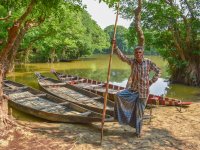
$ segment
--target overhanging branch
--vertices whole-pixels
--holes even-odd
[[[9,11],[7,16],[3,18],[0,18],[0,21],[4,20],[8,20],[11,16],[11,11]]]

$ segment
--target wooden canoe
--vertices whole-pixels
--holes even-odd
[[[102,114],[96,113],[84,108],[70,102],[69,101],[67,102],[64,100],[51,95],[32,88],[30,87],[25,86],[22,84],[7,80],[6,79],[3,83],[3,88],[4,92],[9,98],[9,105],[14,108],[28,114],[51,121],[56,122],[80,123],[82,123],[101,122],[102,118]],[[106,117],[109,121],[113,120],[111,116],[107,115]]]
[[[35,73],[35,74],[37,77],[39,85],[42,89],[51,94],[58,97],[70,102],[74,103],[80,106],[93,111],[95,112],[102,113],[103,109],[104,102],[104,98],[103,97],[91,92],[75,86],[65,83],[61,82],[61,81],[50,78],[44,76],[39,73]],[[108,100],[107,105],[107,109],[106,113],[109,115],[114,116],[114,102]]]
[[[50,71],[56,76],[58,80],[62,81],[63,83],[67,83],[73,85],[77,87],[82,88],[95,93],[102,96],[105,91],[106,83],[90,79],[84,78],[77,76],[70,75],[57,72],[54,70]],[[150,104],[160,105],[169,106],[187,106],[191,104],[193,103],[191,102],[183,102],[180,100],[173,98],[164,97],[151,94],[150,93],[147,103]],[[117,85],[109,84],[108,97],[109,99],[114,101],[114,98],[115,94],[121,90],[123,90],[126,88]]]

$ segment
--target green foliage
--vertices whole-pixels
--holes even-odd
[[[0,51],[3,46],[3,43],[5,43],[5,38],[7,35],[7,29],[9,25],[10,24],[6,21],[0,21]],[[5,8],[1,5],[0,6],[0,10],[1,14],[0,12],[0,18],[3,18],[7,16],[7,12]]]
[[[79,13],[81,13],[81,21],[83,25],[84,33],[84,35],[78,41],[79,46],[81,47],[80,50],[85,50],[80,52],[81,56],[85,53],[86,54],[91,54],[95,51],[101,52],[101,51],[109,46],[108,37],[106,33],[104,33],[102,29],[98,26],[96,22],[92,20],[90,15],[84,10],[83,10]]]
[[[45,0],[37,0],[32,11],[28,16],[26,20],[32,21],[36,24],[40,24],[35,27],[29,29],[20,45],[20,49],[18,55],[17,54],[18,59],[26,59],[25,61],[37,62],[41,61],[44,62],[48,61],[48,59],[54,56],[59,58],[57,59],[62,59],[77,58],[83,55],[89,55],[96,51],[100,52],[104,49],[109,46],[108,35],[92,20],[90,15],[86,11],[80,7],[81,5],[81,0],[73,0],[61,1],[63,0],[56,1],[54,0],[50,2]],[[3,6],[0,9],[4,12],[3,16],[6,16],[8,10],[12,9],[12,16],[9,20],[9,22],[0,22],[2,24],[1,29],[4,32],[0,32],[0,39],[6,39],[7,33],[6,29],[13,24],[13,21],[21,17],[31,0],[21,0],[13,1],[11,0],[6,2],[0,2]],[[52,49],[55,49],[55,54],[52,53]],[[27,52],[30,47],[32,51]],[[28,53],[29,57],[26,56]]]
[[[122,26],[117,26],[116,39],[117,45],[122,51],[126,53],[130,53],[130,49],[128,47],[128,42],[127,38],[128,34],[128,29]],[[112,40],[113,36],[114,29],[114,25],[111,25],[107,27],[103,30],[109,35],[110,38],[110,42]],[[108,51],[110,49],[107,49],[104,51]]]
[[[169,71],[174,77],[178,77],[177,73],[181,73],[180,77],[185,77],[183,76],[192,73],[187,71],[191,63],[192,63],[194,67],[192,72],[198,72],[198,67],[196,68],[197,70],[195,71],[195,65],[198,66],[200,61],[200,49],[199,45],[200,41],[198,30],[200,22],[199,17],[198,4],[197,0],[187,1],[180,1],[177,3],[174,2],[170,3],[166,3],[166,1],[154,0],[156,1],[146,1],[142,16],[143,20],[143,25],[145,28],[145,30],[151,30],[154,34],[152,38],[156,40],[152,41],[145,42],[148,44],[150,43],[153,47],[157,48],[162,57],[168,61],[169,65]],[[187,79],[188,82],[191,79]]]
[[[129,26],[127,35],[128,41],[128,47],[132,49],[133,49],[137,42],[136,31],[133,23],[131,23],[130,28]]]
[[[103,1],[104,2],[110,7],[113,7],[115,3],[116,4],[118,2],[120,2],[120,0],[99,0],[99,2]]]

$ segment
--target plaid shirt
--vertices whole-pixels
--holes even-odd
[[[138,63],[135,58],[129,58],[122,53],[118,47],[117,49],[116,47],[115,52],[121,60],[127,63],[131,66],[131,73],[126,86],[127,89],[132,89],[130,90],[137,91],[139,94],[139,98],[147,98],[149,94],[149,86],[156,81],[160,76],[161,75],[160,68],[157,67],[155,63],[154,63],[148,59],[143,59],[142,63]],[[152,79],[149,79],[149,77],[150,71],[154,71],[155,73]]]

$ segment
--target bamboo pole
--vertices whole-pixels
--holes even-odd
[[[107,101],[108,91],[110,76],[110,70],[112,62],[112,57],[114,49],[114,43],[112,43],[112,47],[110,55],[108,69],[107,80],[106,89],[104,97],[104,104],[102,117],[101,128],[101,143],[102,145],[103,135],[103,130],[105,118],[106,112]],[[119,11],[119,1],[117,4],[117,10],[115,23],[114,27],[113,40],[115,40],[116,36],[116,32],[118,19]]]

